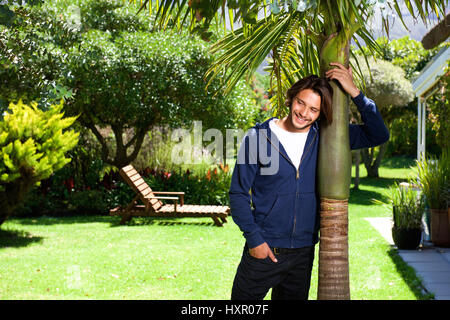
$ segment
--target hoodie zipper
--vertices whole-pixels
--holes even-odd
[[[307,153],[310,149],[312,145],[316,138],[317,132],[318,131],[316,131],[312,141],[311,142],[306,150],[304,151],[300,161],[299,166],[297,170],[297,175],[296,179],[300,178],[299,177],[299,169],[304,158]],[[293,236],[295,232],[296,224],[296,216],[294,213],[294,220],[293,227],[291,235],[291,247],[293,247]],[[296,191],[296,196],[295,205],[297,202],[297,198],[299,194],[297,189]],[[294,204],[294,209],[296,213],[296,207]]]
[[[296,168],[296,180],[300,179],[299,178],[299,169],[303,160],[305,156],[309,151],[315,140],[317,135],[317,130],[314,135],[313,139],[304,152],[303,152],[298,168]],[[291,163],[294,168],[295,168],[295,166],[289,157],[288,157],[275,146],[265,133],[263,133],[266,137],[266,138],[272,145],[287,161]],[[293,234],[295,233],[296,221],[296,216],[294,213],[294,220],[293,227],[291,235],[291,249],[293,246]],[[296,197],[295,204],[297,203],[298,191],[297,189],[296,191]],[[294,212],[296,212],[296,207],[294,204]]]

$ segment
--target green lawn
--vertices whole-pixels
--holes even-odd
[[[50,218],[51,217],[11,219],[4,223],[0,232],[0,299],[229,299],[232,282],[240,257],[244,241],[240,231],[230,218],[223,228],[215,227],[209,218],[162,219],[145,218],[135,218],[129,226],[118,226],[118,217],[96,216],[84,217]],[[349,215],[349,249],[351,293],[352,299],[424,299],[420,292],[420,285],[412,269],[406,266],[396,253],[364,218],[389,216],[382,208],[371,203],[371,198],[380,198],[385,187],[412,172],[407,167],[413,162],[403,159],[386,161],[380,172],[383,178],[375,179],[361,178],[360,190],[351,192]],[[317,289],[317,262],[316,258],[313,273],[310,299],[316,299]],[[366,175],[362,169],[361,176]]]

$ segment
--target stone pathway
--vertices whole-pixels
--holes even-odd
[[[425,240],[420,248],[416,250],[398,250],[399,255],[408,265],[415,269],[417,276],[422,279],[422,284],[428,292],[435,294],[435,300],[450,300],[450,248],[435,247],[431,242]],[[378,218],[365,218],[386,240],[390,244],[394,246],[391,233],[392,222],[391,218]]]

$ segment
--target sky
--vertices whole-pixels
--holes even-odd
[[[389,35],[389,39],[397,39],[408,35],[412,38],[420,42],[424,35],[438,23],[438,20],[435,14],[430,14],[429,18],[429,22],[426,26],[420,18],[416,22],[409,12],[404,2],[400,1],[401,4],[399,6],[402,13],[403,19],[409,30],[407,31],[398,17],[389,19],[391,25]],[[382,32],[381,23],[381,12],[378,8],[373,18],[372,24],[374,32],[373,34],[375,38],[385,35],[385,32]],[[450,13],[449,12],[449,8],[446,9],[446,14]]]

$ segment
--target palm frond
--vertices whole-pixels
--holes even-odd
[[[406,30],[410,31],[403,19],[403,15],[400,8],[399,4],[405,4],[408,10],[412,17],[416,20],[419,18],[426,24],[427,24],[431,12],[435,14],[438,18],[442,19],[445,17],[446,5],[448,2],[448,0],[429,0],[425,1],[421,0],[413,0],[415,1],[405,0],[399,1],[395,0],[392,4],[389,2],[387,3],[390,9],[394,9],[401,21]],[[389,25],[384,21],[388,19],[382,18],[383,26],[385,27],[385,31],[389,34]],[[418,11],[418,16],[414,9],[414,8]]]
[[[229,92],[241,77],[245,74],[249,76],[259,67],[270,52],[280,41],[282,35],[288,32],[291,26],[299,16],[289,15],[279,15],[274,19],[270,18],[262,19],[255,25],[250,27],[242,27],[229,34],[212,47],[213,53],[222,52],[213,65],[207,72],[206,76],[210,81],[219,75],[223,76],[223,80],[226,84],[225,94]]]
[[[266,0],[256,1],[196,0],[143,0],[141,9],[156,2],[155,26],[159,29],[179,29],[188,24],[190,32],[199,32],[205,34],[212,20],[224,25],[224,37],[212,46],[212,50],[217,56],[216,60],[205,76],[209,85],[214,78],[219,77],[225,85],[225,94],[229,93],[238,81],[245,76],[249,78],[271,53],[268,68],[271,75],[272,106],[275,114],[281,115],[284,111],[284,94],[292,83],[305,76],[312,74],[319,75],[326,70],[320,70],[319,54],[326,37],[338,32],[345,32],[349,39],[353,38],[357,46],[361,48],[360,39],[364,42],[372,55],[382,50],[367,28],[367,21],[374,8],[365,1],[343,0],[316,0],[315,5],[302,12],[298,11],[295,5],[280,7],[279,13],[267,12],[267,7],[275,2]],[[387,3],[390,8],[396,11],[403,25],[407,28],[399,5],[404,3],[414,19],[422,19],[426,24],[430,13],[434,13],[439,17],[444,18],[447,0],[409,0],[401,1],[394,0]],[[351,53],[355,60],[355,66],[350,62],[357,78],[364,84],[358,59]],[[382,18],[383,29],[389,34],[390,25],[388,19]],[[258,20],[258,12],[264,12],[264,18]],[[231,27],[231,33],[225,28],[228,21]],[[236,21],[242,25],[237,29],[233,28]],[[367,57],[363,50],[365,61],[369,68]]]

